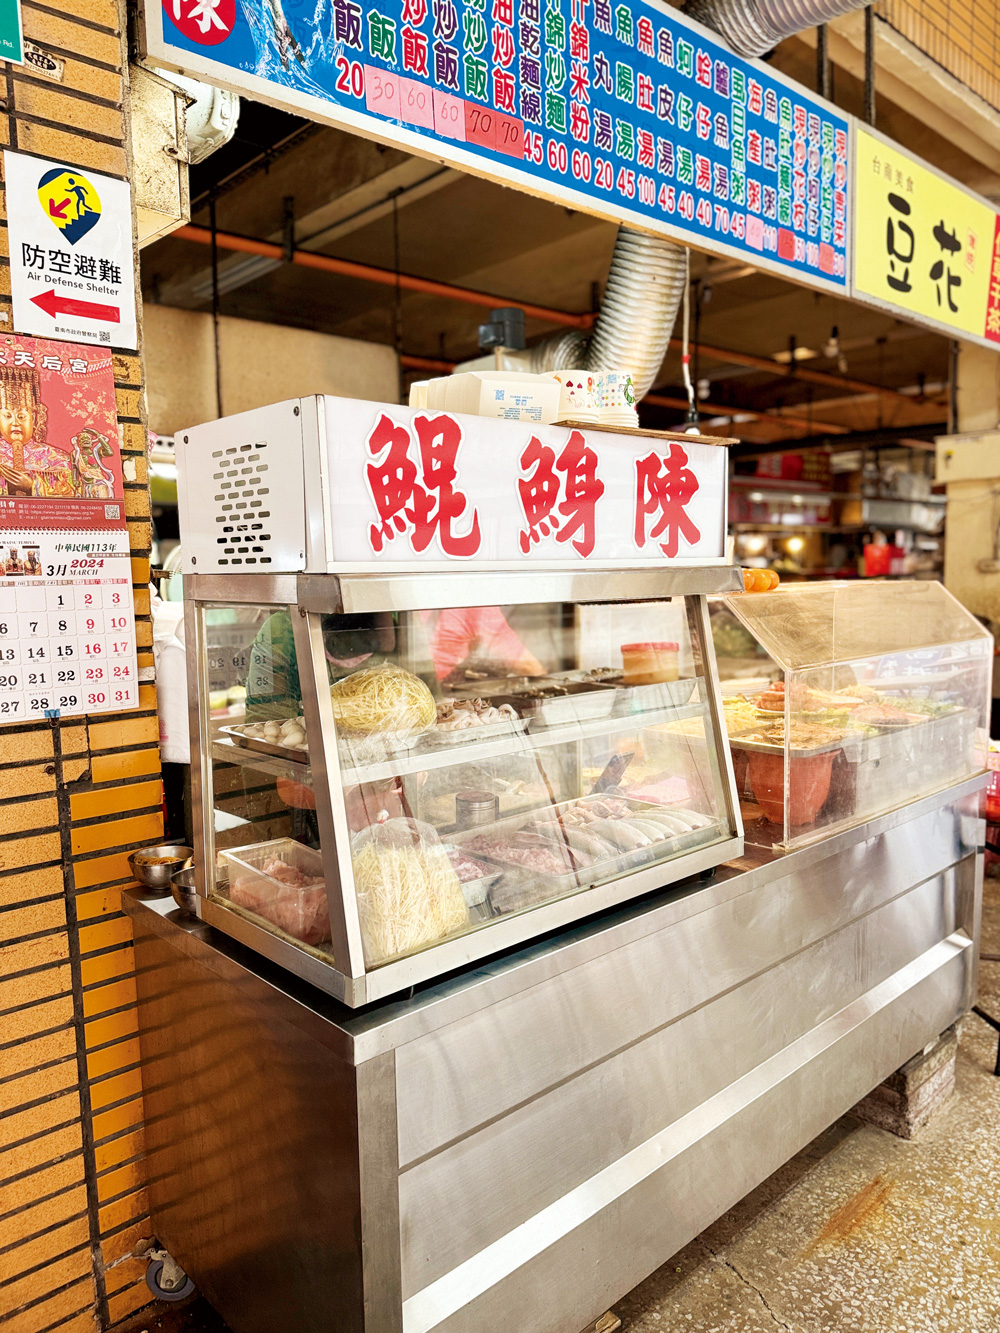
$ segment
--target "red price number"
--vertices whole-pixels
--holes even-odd
[[[336,91],[357,99],[363,98],[365,93],[365,80],[363,67],[359,62],[349,60],[342,55],[335,60],[338,75],[335,85]]]
[[[367,66],[364,70],[366,105],[367,110],[391,119],[397,120],[401,119],[400,99],[400,81],[396,75],[387,73],[375,67]]]
[[[497,116],[491,109],[482,107],[472,103],[465,102],[465,135],[466,141],[492,150],[496,148]]]
[[[435,132],[440,136],[460,141],[465,141],[465,104],[461,99],[435,89],[432,100]]]
[[[612,189],[614,178],[614,172],[612,162],[597,157],[594,166],[594,180],[597,188],[607,191]]]
[[[431,90],[411,79],[400,79],[399,83],[400,87],[400,104],[401,118],[405,123],[434,130],[434,114]]]
[[[544,142],[541,134],[533,131],[525,131],[523,156],[525,160],[537,165],[542,165],[544,161]]]
[[[506,115],[497,115],[496,120],[496,137],[495,144],[497,152],[513,157],[522,158],[524,149],[524,126],[520,120]]]

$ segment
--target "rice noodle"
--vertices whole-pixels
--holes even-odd
[[[436,704],[429,688],[415,675],[394,664],[384,664],[354,672],[331,686],[331,698],[335,720],[343,732],[366,736],[379,735],[407,736],[425,731],[434,726],[437,716]]]
[[[365,831],[354,840],[353,861],[365,961],[367,966],[376,966],[396,956],[433,943],[468,926],[468,910],[457,874],[431,826],[405,819],[395,819]]]

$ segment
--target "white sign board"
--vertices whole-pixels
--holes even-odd
[[[573,565],[703,564],[724,558],[727,450],[697,441],[542,426],[333,398],[325,399],[331,502],[332,560],[334,564],[488,562],[508,567],[528,564]]]
[[[85,172],[58,162],[4,150],[4,160],[14,327],[16,332],[133,350],[137,348],[137,332],[130,186],[125,182],[91,171]]]

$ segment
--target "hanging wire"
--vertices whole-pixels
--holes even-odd
[[[685,425],[698,427],[699,418],[694,385],[691,377],[689,340],[690,336],[690,250],[685,250],[685,280],[683,294],[682,323],[682,374],[688,400],[688,408]]]
[[[217,414],[220,419],[223,415],[221,376],[220,323],[219,306],[220,295],[219,290],[218,255],[215,198],[213,196],[209,202],[211,237],[212,303],[214,348]]]
[[[398,207],[398,192],[392,198],[393,239],[395,280],[394,315],[394,345],[397,356],[399,391],[399,399],[401,403],[405,401],[405,392],[404,373],[401,360],[403,341],[402,331],[403,327],[400,278],[400,253]]]

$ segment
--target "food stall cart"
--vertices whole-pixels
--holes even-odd
[[[577,1333],[966,1010],[975,991],[983,827],[977,815],[989,661],[978,626],[941,589],[929,594],[938,627],[920,630],[894,615],[881,652],[877,614],[859,638],[843,638],[838,589],[812,611],[822,652],[788,649],[807,589],[726,598],[756,636],[764,680],[784,675],[782,709],[757,710],[729,747],[707,597],[739,588],[739,573],[724,562],[725,452],[703,443],[486,422],[334,400],[302,400],[189,431],[182,477],[199,893],[197,918],[174,910],[172,900],[133,895],[151,1210],[156,1234],[238,1333],[337,1328],[367,1333],[479,1333],[501,1327]],[[817,701],[798,687],[830,693],[864,687],[864,707],[902,710],[915,737],[958,713],[966,745],[953,764],[895,791],[856,777],[828,791],[809,824],[796,824],[799,713]],[[208,649],[214,618],[243,628],[226,668],[246,693],[244,716],[211,712]],[[780,798],[734,773],[732,758],[767,743],[778,749]],[[570,462],[604,490],[581,520],[578,485],[542,486]],[[683,476],[683,542],[659,524],[676,478]],[[446,466],[445,492],[434,447],[455,426],[466,452]],[[894,733],[871,720],[839,752]],[[453,556],[455,539],[476,531],[481,551]],[[437,513],[436,545],[415,520]],[[744,851],[740,795],[755,844]],[[672,467],[671,487],[643,484]]]

